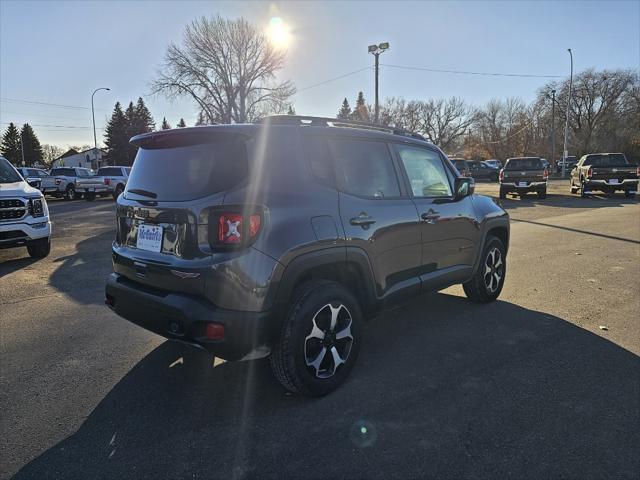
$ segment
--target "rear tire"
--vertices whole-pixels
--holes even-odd
[[[504,245],[501,240],[493,236],[489,236],[482,251],[480,263],[476,272],[472,278],[463,284],[463,288],[466,295],[471,301],[478,303],[488,303],[497,299],[500,294],[503,287],[506,275],[506,250]]]
[[[33,258],[42,258],[47,256],[50,252],[50,237],[40,239],[28,243],[27,248],[29,255]]]
[[[94,193],[85,193],[84,195],[84,199],[87,201],[94,201],[96,198],[96,194]]]
[[[118,196],[122,193],[124,189],[122,185],[117,185],[116,188],[113,193],[112,196],[114,200],[117,200]]]
[[[545,189],[538,191],[537,194],[539,199],[546,199],[547,195],[547,190],[545,187]]]
[[[270,362],[274,375],[285,388],[294,393],[317,397],[325,395],[333,391],[346,379],[356,361],[362,340],[361,331],[362,314],[358,301],[343,285],[332,281],[315,281],[303,285],[294,292],[293,301],[284,322],[280,337],[270,357]]]
[[[581,181],[579,190],[581,198],[587,198],[587,193],[584,181],[582,179]]]
[[[65,188],[64,199],[68,201],[76,198],[76,196],[75,187],[72,185],[68,185],[66,189]]]

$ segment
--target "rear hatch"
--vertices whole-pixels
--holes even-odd
[[[502,179],[503,183],[515,183],[516,186],[528,186],[532,182],[542,182],[547,179],[546,170],[542,164],[541,159],[532,157],[533,158],[516,158],[507,160],[503,170]]]
[[[212,214],[223,202],[226,191],[240,183],[247,175],[246,136],[226,133],[212,134],[209,130],[206,135],[185,133],[143,137],[138,142],[139,149],[125,191],[118,199],[116,239],[114,243],[114,270],[131,280],[154,288],[198,294],[203,293],[205,274],[210,267],[211,248],[209,242],[209,225]]]

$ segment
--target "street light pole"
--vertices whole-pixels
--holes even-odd
[[[555,96],[556,90],[554,89],[551,91],[552,95],[552,162],[554,170],[554,172],[556,167],[555,146],[555,139],[556,141],[555,134],[555,101],[556,103]]]
[[[379,116],[379,55],[384,51],[389,49],[389,42],[384,42],[377,45],[372,45],[368,46],[368,52],[373,54],[375,58],[375,106],[374,123],[378,124]]]
[[[95,123],[94,102],[94,97],[95,93],[101,90],[111,91],[110,90],[110,88],[104,87],[100,87],[95,90],[92,94],[91,99],[92,114],[93,124],[94,146],[94,156],[97,161],[97,143],[96,130]]]
[[[570,72],[569,95],[567,101],[565,120],[564,142],[563,151],[562,176],[562,178],[565,178],[566,170],[566,159],[568,155],[567,146],[568,127],[569,117],[569,111],[570,105],[572,98],[572,88],[573,66],[573,60],[571,47],[567,49],[570,56]]]

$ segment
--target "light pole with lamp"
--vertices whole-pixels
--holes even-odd
[[[95,90],[92,94],[91,99],[92,114],[93,124],[94,146],[94,157],[97,162],[97,143],[96,130],[95,123],[94,102],[94,97],[95,93],[101,90],[111,91],[110,90],[110,88],[104,87],[100,87]]]
[[[378,93],[379,75],[379,55],[386,50],[388,50],[390,46],[388,42],[384,42],[377,45],[372,45],[368,46],[368,53],[374,54],[375,60],[375,110],[374,123],[378,124],[379,112],[379,97]]]
[[[568,127],[569,115],[569,109],[572,98],[572,88],[573,66],[573,60],[571,47],[567,49],[570,56],[570,74],[569,93],[567,101],[565,120],[564,142],[563,151],[562,174],[562,178],[565,178],[566,170],[566,159],[568,155],[567,146]]]

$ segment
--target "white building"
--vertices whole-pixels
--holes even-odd
[[[69,150],[61,156],[56,159],[52,162],[52,168],[61,167],[77,167],[88,168],[96,170],[102,166],[107,164],[105,156],[106,156],[106,152],[101,149],[92,148],[78,153],[74,148]]]

